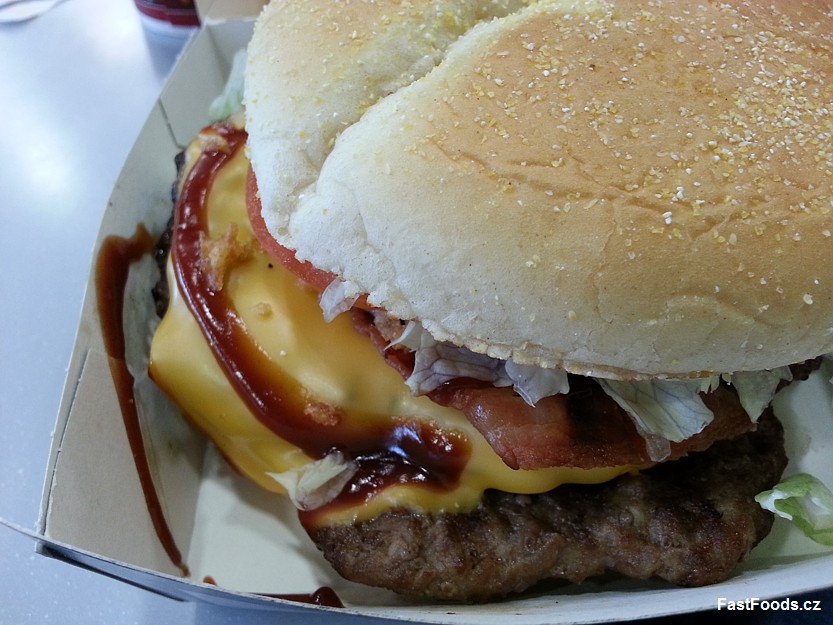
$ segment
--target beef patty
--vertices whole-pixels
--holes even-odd
[[[752,499],[778,482],[786,464],[781,425],[769,410],[760,419],[757,429],[734,439],[713,444],[708,450],[600,485],[566,485],[544,494],[531,496],[489,491],[477,508],[466,514],[425,515],[397,509],[363,522],[311,529],[311,538],[342,577],[364,584],[388,588],[404,595],[464,602],[484,602],[526,590],[540,580],[559,579],[576,582],[611,572],[638,579],[660,578],[685,587],[721,582],[771,529],[773,517]]]

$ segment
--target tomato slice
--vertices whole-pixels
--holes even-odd
[[[248,217],[255,236],[263,249],[274,259],[280,263],[300,279],[319,291],[323,291],[337,276],[331,273],[318,269],[308,262],[302,262],[297,259],[293,251],[279,244],[269,232],[262,216],[261,202],[257,190],[257,183],[253,171],[249,168],[246,186],[246,197]]]
[[[323,292],[332,281],[338,277],[334,274],[320,269],[308,262],[298,260],[293,251],[277,242],[268,230],[262,215],[262,208],[258,192],[256,179],[253,171],[250,166],[246,183],[246,199],[248,216],[254,235],[265,252],[301,280],[319,292]],[[366,296],[362,295],[354,305],[365,310],[372,310],[371,306],[367,303]]]

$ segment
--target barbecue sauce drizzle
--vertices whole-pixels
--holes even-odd
[[[202,133],[217,133],[221,140],[201,154],[187,176],[175,208],[171,253],[177,284],[188,307],[199,325],[228,381],[255,417],[278,436],[300,448],[310,456],[320,458],[337,449],[353,460],[359,468],[351,482],[333,502],[313,511],[299,511],[300,520],[307,527],[314,525],[321,514],[332,507],[356,505],[369,498],[377,491],[392,484],[415,483],[439,490],[454,488],[470,455],[470,444],[460,436],[442,431],[429,424],[410,420],[358,426],[343,418],[332,424],[322,425],[305,415],[304,392],[277,367],[253,341],[231,302],[222,290],[213,289],[205,272],[201,270],[201,240],[207,233],[206,207],[209,189],[216,175],[246,142],[246,131],[227,126],[213,126]]]
[[[290,593],[286,594],[264,593],[257,593],[258,596],[324,607],[337,608],[343,608],[345,607],[335,590],[328,586],[323,586],[310,593]],[[203,580],[204,585],[218,586],[216,580],[210,576],[206,576]]]
[[[175,541],[162,509],[149,466],[139,421],[134,392],[134,379],[127,366],[125,351],[125,338],[123,322],[124,293],[131,265],[153,251],[155,241],[141,224],[130,239],[114,236],[104,238],[96,260],[95,279],[98,309],[104,345],[112,377],[114,382],[126,433],[151,522],[163,548],[173,564],[187,577],[189,572]]]

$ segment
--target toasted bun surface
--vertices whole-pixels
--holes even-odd
[[[286,0],[270,2],[259,16],[248,52],[245,99],[251,153],[261,194],[270,200],[266,218],[277,230],[285,226],[287,213],[298,199],[296,194],[314,182],[338,134],[381,98],[423,76],[442,60],[446,50],[457,38],[481,20],[507,14],[527,4],[527,0],[376,0],[372,1]]]
[[[372,67],[406,56],[410,47],[398,35],[415,27],[409,15],[385,23],[397,3],[273,2],[260,20],[251,46],[246,91],[250,147],[268,225],[277,240],[320,268],[337,273],[396,317],[419,320],[436,337],[502,358],[609,377],[673,376],[765,369],[809,358],[833,349],[833,192],[833,9],[794,2],[541,2],[471,28],[458,35],[462,20],[428,19],[429,40],[455,41],[434,71],[404,87],[413,72],[406,68],[393,79],[374,82]],[[319,24],[323,4],[339,14],[339,29]],[[424,20],[438,3],[414,2]],[[447,2],[458,9],[481,3]],[[345,32],[348,15],[357,32]],[[286,92],[278,86],[290,76]]]

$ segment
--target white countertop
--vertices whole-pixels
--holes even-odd
[[[0,215],[0,246],[5,258],[0,276],[0,411],[0,518],[33,530],[38,517],[44,469],[75,332],[98,225],[120,168],[182,47],[183,39],[168,38],[146,31],[131,0],[67,0],[39,18],[19,24],[0,24]],[[174,601],[82,569],[35,554],[33,539],[0,525],[0,624],[74,623],[276,623],[274,613]],[[824,601],[822,615],[782,614],[780,622],[815,622],[815,616],[833,618],[833,592],[815,594]],[[311,615],[305,622],[325,622],[326,616]],[[684,623],[684,617],[661,622]],[[710,618],[737,617],[714,613]],[[342,622],[358,623],[360,619],[346,618]]]

